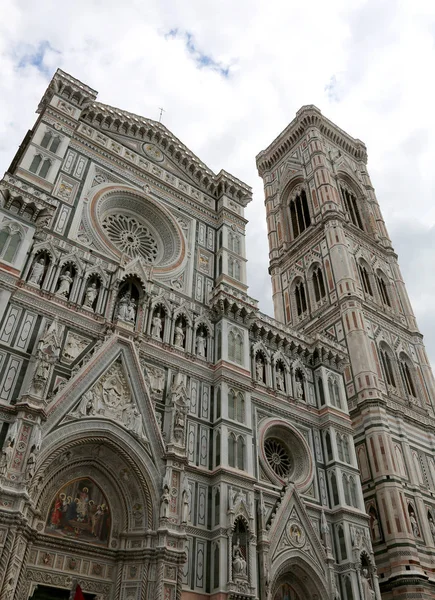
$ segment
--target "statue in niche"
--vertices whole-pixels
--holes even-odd
[[[178,322],[178,323],[175,328],[175,337],[174,344],[175,346],[183,348],[184,347],[184,343],[185,335],[181,322]]]
[[[88,308],[92,308],[94,303],[98,296],[99,292],[97,286],[95,282],[92,282],[87,288],[85,294],[84,306]]]
[[[204,333],[203,329],[200,329],[197,336],[196,341],[196,347],[197,355],[204,358],[206,357],[206,346],[207,340]]]
[[[183,374],[179,373],[175,377],[174,382],[171,388],[171,398],[173,410],[173,437],[176,442],[182,444],[184,440],[186,422],[187,406],[187,396]]]
[[[120,298],[118,306],[118,312],[117,317],[122,320],[126,322],[134,323],[136,316],[137,307],[135,299],[131,297],[130,292],[127,292],[124,296]]]
[[[40,285],[44,273],[45,267],[45,262],[43,258],[41,258],[34,261],[28,281],[36,285]]]
[[[417,521],[417,520],[413,511],[410,511],[409,516],[413,533],[414,536],[416,537],[420,537],[420,533],[419,528]]]
[[[163,493],[161,497],[160,510],[160,517],[165,519],[168,518],[169,514],[169,509],[170,495],[169,488],[167,484],[165,484],[163,489]]]
[[[276,386],[277,390],[281,391],[285,391],[284,376],[282,368],[278,366],[276,370]]]
[[[434,541],[435,543],[435,524],[433,519],[431,515],[430,514],[428,521],[429,519],[429,524],[430,530]]]
[[[0,458],[0,476],[4,476],[10,467],[12,461],[13,449],[13,441],[9,438],[6,445],[2,450]]]
[[[30,482],[33,478],[35,473],[36,467],[36,447],[37,446],[33,445],[30,451],[30,453],[27,460],[26,467],[26,472],[25,477],[26,481]]]
[[[157,312],[154,316],[152,320],[151,334],[153,338],[161,340],[162,336],[163,321],[162,320],[160,312]]]
[[[61,296],[68,298],[73,280],[70,270],[66,270],[63,275],[62,274],[59,278],[60,284],[58,289],[56,293],[56,295]]]
[[[257,356],[256,363],[256,378],[258,382],[263,382],[264,380],[264,363],[261,357],[262,356]]]
[[[182,516],[181,523],[187,523],[189,517],[190,507],[190,490],[187,478],[185,474],[183,478],[182,497]]]
[[[363,592],[363,596],[364,600],[374,600],[375,596],[375,593],[372,587],[371,579],[367,568],[363,566],[361,576],[361,584]]]
[[[234,578],[241,577],[247,577],[247,564],[245,558],[244,558],[241,550],[240,545],[239,539],[237,539],[236,543],[233,547],[233,553],[232,551],[233,559],[232,564],[233,568],[233,572]]]
[[[303,384],[301,380],[297,379],[299,380],[296,380],[295,388],[296,390],[296,396],[298,400],[303,400],[304,396]]]
[[[376,515],[373,515],[373,517],[371,521],[371,527],[373,538],[374,541],[378,540],[381,538],[379,522]]]

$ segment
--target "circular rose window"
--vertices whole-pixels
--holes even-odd
[[[264,444],[264,448],[267,461],[272,469],[280,478],[287,478],[291,470],[292,463],[287,449],[280,440],[273,438],[268,438]]]
[[[154,236],[146,226],[133,217],[123,214],[110,214],[105,217],[102,222],[102,227],[106,232],[108,237],[118,249],[132,257],[142,256],[148,263],[154,263],[158,256],[158,245]]]
[[[264,471],[275,484],[282,485],[291,482],[302,491],[307,488],[313,478],[313,465],[310,447],[301,432],[294,428],[289,422],[282,419],[270,418],[262,420],[259,429],[259,457]]]

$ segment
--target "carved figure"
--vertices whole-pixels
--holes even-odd
[[[59,278],[60,284],[58,289],[56,293],[56,295],[61,296],[65,296],[63,297],[68,298],[70,291],[71,285],[73,281],[73,279],[71,276],[71,272],[68,270],[66,270],[63,275],[62,274]]]
[[[45,262],[43,258],[41,258],[33,263],[31,272],[28,281],[33,284],[40,285],[44,273],[45,267]]]
[[[95,414],[95,401],[94,394],[92,390],[88,390],[83,396],[78,408],[77,411],[78,416],[83,417],[93,415]]]
[[[182,520],[181,518],[182,523],[187,523],[189,515],[190,505],[190,491],[186,475],[183,479],[182,501],[183,505],[182,506]]]
[[[367,568],[364,567],[362,570],[361,582],[364,600],[372,600],[375,598],[375,594],[371,584],[369,573]]]
[[[132,429],[133,433],[137,435],[138,437],[142,438],[144,437],[142,423],[142,416],[136,407],[133,412],[133,416]]]
[[[420,537],[420,533],[417,521],[414,513],[412,511],[410,514],[410,520],[413,533],[415,537]]]
[[[281,368],[278,367],[276,371],[276,386],[277,390],[282,391],[284,391],[285,387],[284,386],[284,376]]]
[[[297,380],[295,385],[296,391],[296,395],[297,399],[302,400],[303,400],[304,395],[303,386],[302,382],[299,380]]]
[[[196,341],[196,345],[197,355],[201,357],[206,357],[206,343],[207,341],[203,330],[201,329],[200,328]]]
[[[30,481],[32,480],[35,473],[36,465],[36,447],[32,446],[30,453],[27,460],[26,467],[26,473],[25,477],[26,481]]]
[[[151,334],[153,338],[157,339],[161,339],[162,335],[162,329],[163,325],[162,320],[160,316],[160,313],[156,313],[153,318],[152,323]]]
[[[247,573],[247,564],[245,559],[242,554],[240,546],[239,539],[237,539],[236,543],[233,547],[233,563],[232,561],[233,569],[233,574],[235,578],[240,577],[246,577]]]
[[[372,523],[373,540],[379,540],[381,536],[380,531],[379,522],[377,518],[375,517],[374,516]]]
[[[175,328],[175,336],[174,345],[178,347],[184,347],[184,340],[185,336],[183,328],[181,324],[182,323],[178,323]]]
[[[256,377],[257,381],[262,382],[263,382],[264,378],[264,364],[261,358],[257,358],[256,361]]]
[[[166,484],[163,489],[163,493],[161,497],[160,513],[160,517],[163,518],[167,518],[169,514],[169,507],[170,497],[169,488]]]
[[[134,322],[136,318],[136,313],[137,309],[136,300],[133,298],[131,298],[127,308],[127,311],[126,320],[130,322],[135,323]]]
[[[429,525],[434,542],[435,542],[435,524],[432,518],[433,517],[429,517]]]
[[[98,291],[97,286],[95,282],[92,282],[88,287],[85,293],[85,297],[84,304],[85,307],[92,308],[94,302],[98,296]]]
[[[118,306],[118,315],[117,313],[118,318],[122,319],[123,320],[127,320],[127,315],[129,299],[129,293],[128,293],[124,295],[124,296],[120,298]]]

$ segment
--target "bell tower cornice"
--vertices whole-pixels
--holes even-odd
[[[365,144],[360,140],[352,137],[346,133],[331,121],[324,117],[319,109],[313,105],[304,105],[296,114],[296,116],[284,130],[267,148],[259,153],[256,158],[257,168],[260,176],[271,169],[300,142],[306,131],[311,127],[319,129],[322,135],[331,141],[356,160],[361,161],[365,164],[367,163],[367,150]]]

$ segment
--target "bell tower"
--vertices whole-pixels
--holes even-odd
[[[324,334],[347,349],[349,360],[345,375],[348,404],[353,424],[355,444],[383,599],[404,598],[418,588],[423,599],[435,596],[435,465],[433,457],[435,446],[434,379],[393,248],[367,170],[367,152],[364,143],[350,136],[326,118],[314,105],[301,107],[292,123],[257,157],[258,171],[264,183],[275,319],[311,335]],[[333,388],[318,393],[333,395]]]

